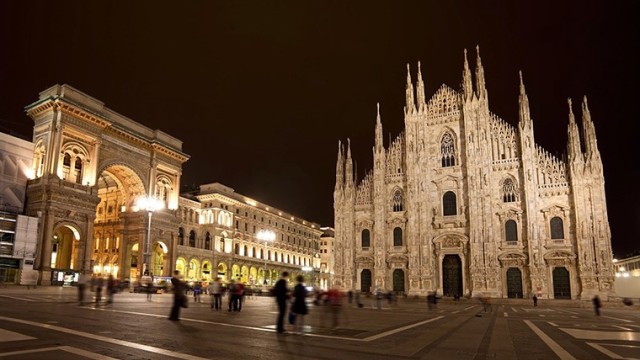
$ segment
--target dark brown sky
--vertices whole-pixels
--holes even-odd
[[[147,126],[160,129],[184,141],[184,150],[193,157],[184,166],[183,185],[219,181],[255,198],[325,225],[333,225],[332,199],[337,141],[351,137],[360,178],[371,165],[376,102],[380,101],[384,129],[395,137],[403,128],[402,111],[407,61],[414,66],[420,59],[429,97],[443,82],[458,90],[461,77],[463,49],[480,44],[492,111],[513,125],[517,123],[518,70],[523,70],[538,143],[555,154],[566,152],[567,99],[588,96],[603,159],[614,251],[617,257],[640,248],[639,171],[636,146],[637,112],[639,49],[638,11],[631,0],[526,2],[519,5],[512,1],[468,2],[446,1],[203,1],[171,2],[181,7],[161,7],[160,2],[36,1],[0,1],[0,131],[31,137],[32,122],[23,112],[23,107],[37,99],[38,92],[58,82],[69,84],[105,102],[107,106]]]

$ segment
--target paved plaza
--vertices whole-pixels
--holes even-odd
[[[29,290],[23,287],[0,287],[0,358],[11,359],[332,359],[623,359],[640,358],[640,314],[637,307],[622,307],[605,304],[601,317],[596,317],[588,303],[553,301],[541,301],[537,308],[527,300],[492,303],[490,309],[485,309],[478,301],[464,299],[456,303],[447,301],[439,303],[435,309],[428,310],[424,299],[401,299],[395,304],[383,303],[380,310],[370,298],[363,298],[364,308],[359,308],[345,302],[338,327],[332,330],[331,317],[325,306],[312,306],[306,320],[305,335],[277,335],[274,328],[276,309],[273,299],[266,297],[247,298],[241,313],[211,311],[208,297],[203,297],[203,303],[190,302],[189,308],[183,310],[180,323],[166,320],[172,300],[171,294],[155,295],[152,302],[147,302],[144,294],[116,293],[114,304],[77,306],[75,288],[43,287]]]

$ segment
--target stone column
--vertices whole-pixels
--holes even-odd
[[[41,240],[41,245],[42,243],[40,254],[41,254],[39,267],[40,271],[39,278],[41,285],[51,285],[51,257],[52,247],[53,225],[54,215],[52,209],[45,209],[45,219],[43,223],[43,237]]]
[[[84,244],[84,253],[81,271],[84,273],[90,273],[94,270],[91,267],[91,262],[93,245],[93,236],[95,215],[89,215],[87,217],[86,232]]]

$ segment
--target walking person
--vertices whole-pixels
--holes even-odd
[[[194,302],[201,302],[200,299],[202,290],[202,286],[200,282],[197,282],[194,284],[193,291]]]
[[[327,293],[328,307],[331,314],[332,322],[331,329],[334,330],[338,328],[339,322],[339,317],[341,312],[342,306],[342,295],[338,289],[334,287],[334,288],[329,289]]]
[[[600,316],[600,311],[601,305],[602,307],[601,301],[598,295],[595,295],[592,300],[592,302],[594,307],[595,313],[596,316]]]
[[[78,278],[78,282],[77,286],[78,290],[78,301],[80,306],[83,306],[85,302],[84,303],[85,298],[86,288],[89,283],[90,279],[89,275],[85,273],[81,273]]]
[[[306,303],[306,299],[309,294],[303,283],[304,282],[304,278],[301,274],[296,277],[297,284],[294,288],[293,293],[294,300],[292,305],[291,310],[295,314],[294,332],[299,335],[304,335],[304,316],[308,314],[308,308]]]
[[[150,272],[145,272],[143,276],[141,277],[140,282],[142,287],[143,287],[147,297],[147,301],[152,301],[153,285],[153,280],[149,273]]]
[[[208,291],[211,296],[212,303],[211,304],[211,308],[217,310],[215,311],[221,310],[221,305],[222,287],[219,276],[217,277],[213,283],[212,282],[208,288]]]
[[[284,319],[286,311],[286,307],[287,301],[289,297],[288,288],[288,284],[287,284],[289,273],[284,271],[281,278],[275,284],[273,292],[275,297],[278,308],[277,325],[277,334],[285,334],[284,325]]]
[[[383,296],[381,288],[378,286],[377,286],[375,291],[375,295],[376,307],[379,311],[382,307],[382,298]]]
[[[174,295],[173,303],[170,315],[168,319],[174,321],[179,321],[180,309],[181,307],[185,307],[187,299],[185,293],[185,283],[181,280],[180,275],[180,271],[175,270],[171,280],[172,287]]]
[[[235,281],[231,279],[228,285],[227,293],[228,297],[228,310],[229,312],[236,311],[237,309],[236,299],[237,297],[237,291]]]
[[[538,299],[537,295],[534,294],[533,297],[533,303],[534,307],[537,307]]]
[[[99,306],[100,304],[101,299],[102,289],[104,285],[104,280],[101,274],[98,274],[96,278],[95,279],[95,306]]]
[[[116,281],[113,275],[109,275],[107,282],[107,289],[106,287],[107,294],[106,292],[107,298],[107,304],[112,304],[113,302],[113,298],[114,294],[116,291]]]
[[[240,312],[242,309],[243,301],[244,303],[245,289],[244,285],[239,279],[236,285],[235,311]]]

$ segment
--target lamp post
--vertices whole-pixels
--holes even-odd
[[[274,232],[270,230],[266,230],[260,229],[262,230],[259,230],[256,236],[258,240],[264,241],[265,245],[265,251],[263,256],[264,260],[264,285],[267,285],[267,257],[268,243],[275,240],[276,236],[275,232]]]
[[[150,265],[150,248],[151,226],[152,213],[157,210],[161,210],[164,206],[164,202],[156,197],[150,196],[143,196],[137,200],[136,204],[137,208],[147,211],[148,215],[147,238],[146,236],[145,246],[143,268],[143,275],[149,271]]]

